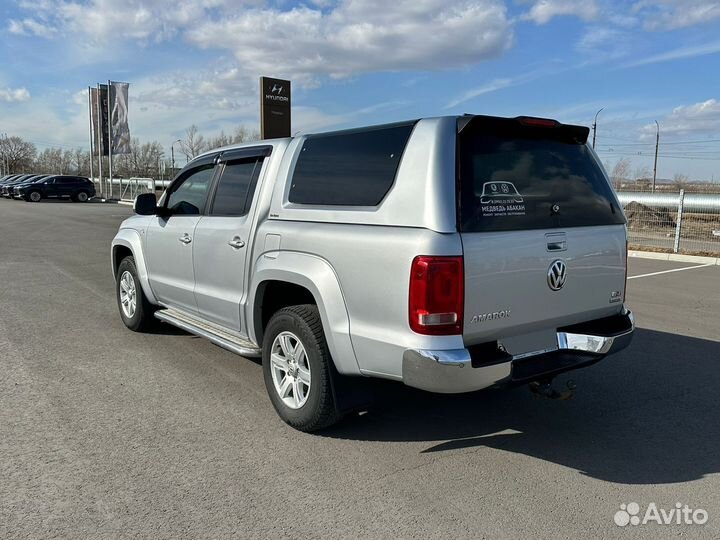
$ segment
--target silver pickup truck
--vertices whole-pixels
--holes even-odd
[[[627,262],[626,221],[599,160],[587,143],[588,129],[533,117],[506,118],[468,115],[435,118],[229,146],[205,153],[186,165],[158,201],[153,193],[137,196],[134,216],[124,221],[112,243],[112,264],[121,319],[129,329],[141,332],[160,319],[246,357],[261,357],[267,391],[280,417],[298,430],[313,431],[337,422],[345,411],[344,390],[353,377],[380,377],[432,392],[455,393],[526,383],[547,397],[567,396],[550,385],[556,374],[592,364],[629,344],[634,327],[632,313],[624,306]]]

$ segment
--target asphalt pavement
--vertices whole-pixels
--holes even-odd
[[[534,398],[526,388],[451,396],[432,395],[391,383],[374,384],[375,406],[330,431],[314,435],[298,433],[279,421],[265,392],[260,365],[166,325],[152,335],[128,332],[117,314],[108,248],[120,222],[132,212],[126,207],[103,203],[25,202],[0,200],[0,538],[244,538],[248,537],[499,538],[720,538],[720,267],[631,258],[628,303],[637,316],[638,329],[631,348],[592,367],[559,377],[577,382],[575,399],[561,402]],[[615,525],[614,515],[632,501],[644,509],[652,503],[669,511],[677,503],[708,512],[705,525]]]

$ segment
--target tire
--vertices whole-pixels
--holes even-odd
[[[135,332],[142,332],[151,329],[156,323],[154,315],[156,308],[146,298],[139,280],[133,256],[127,256],[121,262],[118,268],[116,279],[116,296],[120,315],[126,327]]]
[[[316,431],[330,426],[338,422],[342,417],[336,405],[331,386],[331,365],[332,359],[329,352],[317,306],[308,304],[287,307],[280,310],[273,315],[268,323],[263,341],[262,356],[263,371],[267,392],[274,407],[281,419],[294,428],[306,432]],[[298,341],[305,353],[301,352],[293,359],[291,354],[286,354],[286,348],[298,351]],[[286,388],[285,397],[281,394],[281,386]],[[283,347],[283,342],[286,338],[290,341],[284,344],[288,347]],[[290,359],[286,362],[282,362],[286,358]]]
[[[80,191],[75,194],[71,196],[72,201],[75,202],[79,202],[83,203],[88,201],[89,197],[88,193],[84,191]]]
[[[38,191],[31,191],[27,196],[27,200],[30,202],[39,202],[42,198],[42,194]]]

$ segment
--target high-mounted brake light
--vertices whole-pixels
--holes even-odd
[[[428,335],[453,335],[462,333],[464,302],[464,277],[463,256],[418,256],[413,260],[411,268],[409,299],[409,324],[411,329],[418,333]]]
[[[517,120],[522,124],[527,126],[542,127],[556,127],[560,124],[556,120],[550,119],[531,117],[518,117]]]

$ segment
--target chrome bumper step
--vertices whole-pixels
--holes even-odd
[[[162,321],[170,324],[200,337],[205,338],[219,346],[245,357],[261,357],[261,350],[256,345],[233,334],[213,324],[172,308],[168,308],[155,311],[155,317]]]

